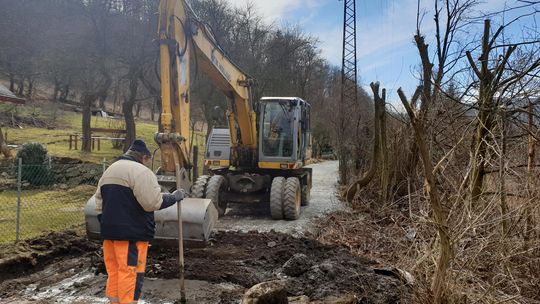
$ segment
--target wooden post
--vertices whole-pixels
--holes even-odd
[[[7,158],[11,157],[11,153],[7,145],[7,132],[6,134],[6,138],[3,137],[3,134],[1,128],[0,129],[0,154],[2,154]]]
[[[91,150],[94,150],[95,144],[95,138],[93,137],[91,137]]]
[[[100,139],[102,138],[97,138],[97,145],[98,149],[97,147],[98,151],[100,151]]]
[[[72,134],[70,134],[69,137],[69,150],[72,150]]]
[[[74,137],[75,144],[74,147],[75,145],[75,150],[78,150],[78,135],[75,134]]]

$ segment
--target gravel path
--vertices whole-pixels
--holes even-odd
[[[270,217],[268,203],[251,205],[243,204],[233,204],[228,210],[225,216],[220,219],[216,226],[216,230],[227,231],[253,231],[266,232],[272,230],[279,232],[291,234],[295,236],[300,236],[310,229],[310,225],[312,220],[327,212],[344,209],[346,207],[336,198],[336,192],[338,161],[328,161],[308,166],[313,168],[313,176],[310,205],[302,208],[300,219],[294,221],[274,220]]]

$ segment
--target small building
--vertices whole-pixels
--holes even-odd
[[[14,95],[9,89],[4,86],[0,84],[0,103],[7,103],[24,104],[25,100]]]

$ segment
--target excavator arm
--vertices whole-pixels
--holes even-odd
[[[183,0],[161,0],[159,10],[160,16],[159,21],[160,55],[162,106],[160,132],[156,134],[156,141],[160,146],[162,163],[161,170],[166,173],[173,173],[178,168],[189,168],[189,146],[190,136],[189,123],[190,111],[189,107],[190,99],[190,61],[195,60],[196,65],[231,101],[227,115],[231,140],[231,163],[238,167],[256,165],[257,140],[256,115],[252,109],[250,88],[253,81],[237,66],[229,59],[213,35],[211,29],[198,19],[188,3]]]

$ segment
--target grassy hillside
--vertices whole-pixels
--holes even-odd
[[[97,141],[95,150],[90,153],[80,152],[81,144],[80,140],[82,115],[74,112],[55,109],[54,106],[41,107],[31,106],[16,106],[0,104],[2,130],[7,133],[8,144],[20,145],[30,142],[38,142],[44,144],[52,156],[75,158],[90,162],[100,163],[103,159],[111,160],[122,154],[122,150],[113,148],[111,140],[101,140],[101,149],[97,152]],[[145,140],[151,151],[157,148],[153,138],[158,128],[156,122],[138,120],[136,123],[137,137]],[[124,127],[122,119],[115,119],[96,117],[92,116],[91,128],[105,128],[120,129]],[[69,149],[69,134],[79,134],[79,150]],[[197,139],[201,152],[204,151],[204,141],[198,133]],[[23,121],[19,127],[13,127],[11,117],[15,117],[15,121]],[[31,120],[35,120],[40,127],[35,127]],[[102,136],[115,137],[111,134],[98,134]]]

